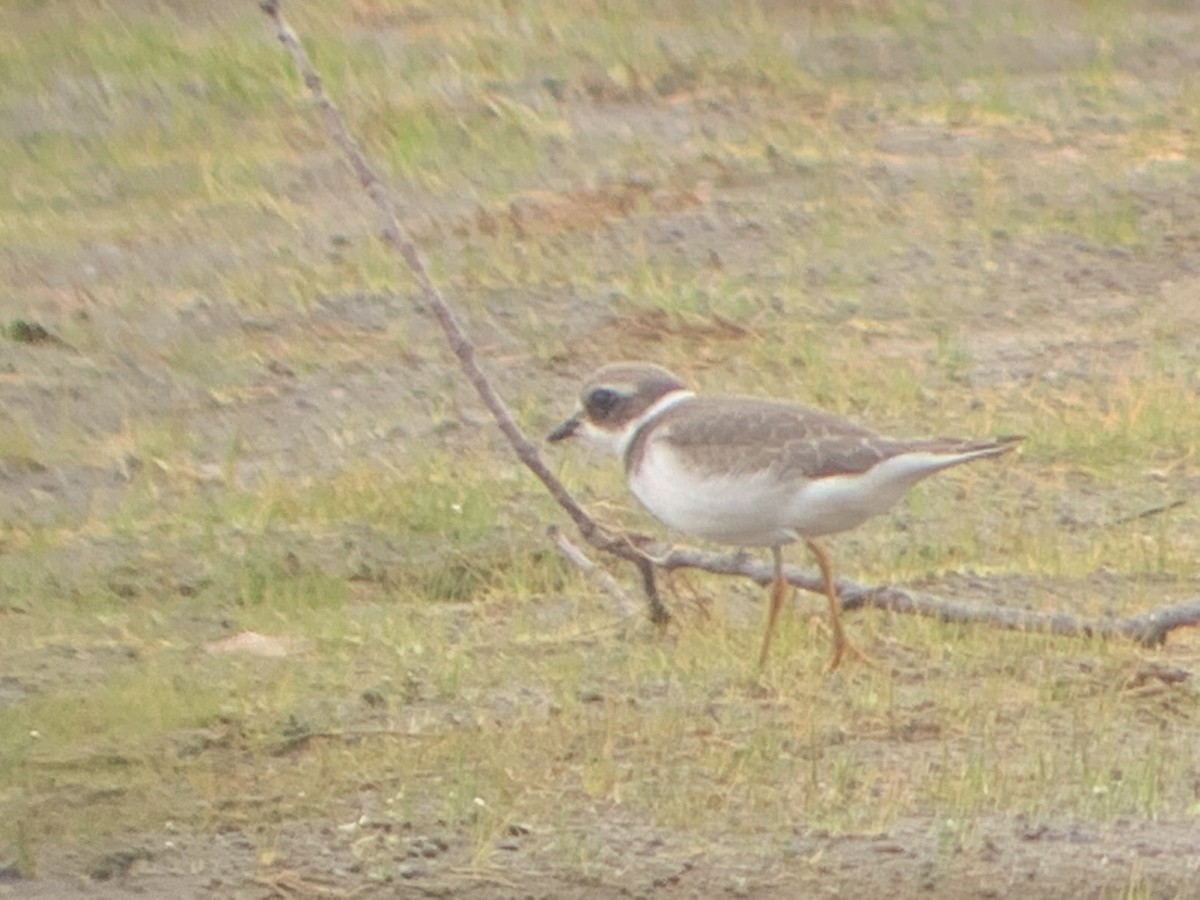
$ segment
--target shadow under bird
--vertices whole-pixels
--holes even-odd
[[[845,637],[830,557],[816,538],[852,529],[893,507],[915,483],[946,468],[1008,452],[1022,439],[1018,435],[978,440],[949,438],[891,439],[831,413],[789,402],[742,396],[697,396],[676,375],[652,363],[630,362],[606,365],[594,373],[582,387],[579,409],[548,436],[554,442],[578,435],[623,459],[629,488],[646,509],[667,526],[689,535],[734,547],[771,547],[774,569],[770,606],[760,654],[760,665],[768,658],[773,631],[787,588],[782,569],[782,546],[802,539],[818,561],[829,606],[834,648],[829,670],[837,668],[847,651],[862,656]]]

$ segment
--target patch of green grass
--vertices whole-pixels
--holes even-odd
[[[536,170],[541,158],[537,119],[510,105],[490,104],[473,109],[463,109],[448,117],[445,109],[419,100],[402,105],[385,99],[359,119],[358,130],[367,146],[376,148],[397,173],[418,181],[439,182],[449,173],[472,167],[482,156],[495,154],[506,161],[504,167],[492,171],[479,187],[495,192],[509,191]]]
[[[1140,470],[1148,466],[1162,466],[1192,456],[1196,451],[1200,423],[1195,406],[1188,399],[1190,376],[1180,371],[1165,376],[1143,372],[1111,373],[1111,380],[1101,384],[1056,389],[1042,426],[1033,436],[1030,452],[1043,453],[1059,460],[1069,460],[1073,467],[1109,477],[1123,477],[1132,468]]]
[[[3,426],[0,430],[0,458],[10,462],[25,461],[25,465],[41,465],[37,459],[41,442],[38,438],[36,431],[26,424],[15,420],[6,415]]]

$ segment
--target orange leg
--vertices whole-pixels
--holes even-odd
[[[841,620],[841,606],[833,576],[831,560],[823,547],[811,540],[806,540],[806,544],[816,559],[822,575],[825,592],[829,602],[831,627],[833,634],[833,655],[826,669],[829,673],[837,669],[847,653],[864,662],[871,664],[870,658],[847,639]],[[760,667],[765,665],[768,658],[773,633],[783,601],[788,594],[788,585],[783,575],[781,547],[775,545],[772,549],[774,572],[768,617],[759,660]]]
[[[788,586],[783,576],[782,565],[782,549],[777,545],[772,547],[774,570],[768,618],[759,659],[760,667],[764,666],[768,657],[774,628],[784,599],[788,593]]]
[[[870,659],[846,638],[841,619],[841,606],[833,576],[831,560],[824,548],[812,540],[806,540],[806,545],[817,560],[822,576],[826,595],[829,602],[831,627],[833,634],[833,654],[826,671],[831,672],[837,669],[847,652],[862,661],[870,663]]]

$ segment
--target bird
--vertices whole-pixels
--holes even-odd
[[[785,400],[733,395],[698,395],[666,368],[647,362],[619,362],[602,366],[583,383],[577,409],[547,436],[552,443],[576,436],[622,459],[629,490],[652,515],[673,530],[714,543],[741,548],[771,548],[773,568],[769,610],[759,657],[760,668],[767,663],[777,618],[787,593],[782,547],[802,540],[817,561],[828,603],[834,650],[826,671],[836,670],[847,653],[866,658],[846,637],[830,556],[818,539],[853,529],[890,509],[919,481],[944,469],[1009,452],[1023,439],[1018,434],[986,439],[934,438],[898,439],[882,436],[851,420],[820,409]]]

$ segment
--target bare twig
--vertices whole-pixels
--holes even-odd
[[[1106,524],[1110,527],[1117,526],[1152,517],[1181,507],[1186,504],[1186,499],[1178,499],[1167,503],[1117,518]]]
[[[275,23],[278,39],[290,53],[300,73],[326,119],[327,124],[365,190],[383,216],[382,237],[386,243],[401,254],[444,333],[467,378],[491,413],[520,460],[542,483],[549,493],[571,518],[589,544],[633,562],[638,566],[649,602],[651,617],[655,622],[666,622],[670,617],[658,595],[651,561],[624,537],[608,535],[579,504],[542,460],[535,447],[519,428],[505,405],[476,361],[474,346],[464,332],[452,310],[431,278],[419,252],[400,224],[389,192],[347,129],[340,112],[329,98],[296,35],[279,13],[279,0],[260,0],[260,7]]]
[[[843,609],[871,608],[938,619],[947,623],[984,624],[1009,630],[1072,636],[1122,637],[1150,647],[1163,643],[1168,633],[1176,628],[1200,624],[1200,596],[1176,605],[1134,616],[1103,619],[1082,618],[1064,613],[1051,613],[988,605],[982,606],[908,591],[890,586],[867,586],[840,578],[837,585]],[[679,548],[651,558],[664,570],[695,569],[721,575],[746,577],[765,587],[773,581],[773,569],[769,560],[752,558],[744,553],[714,555],[687,548]],[[823,593],[823,585],[819,575],[784,566],[784,577],[789,584],[813,593]]]
[[[476,360],[474,347],[431,277],[417,248],[400,225],[390,193],[348,131],[337,107],[332,103],[294,32],[279,13],[279,0],[260,0],[260,7],[273,20],[280,41],[290,53],[304,81],[325,116],[329,128],[365,190],[384,218],[382,238],[403,257],[465,374],[523,464],[540,480],[549,493],[575,524],[589,545],[634,563],[639,568],[653,621],[664,622],[670,618],[658,595],[654,573],[656,564],[665,569],[692,568],[719,574],[747,577],[766,585],[773,575],[767,561],[751,559],[744,554],[713,555],[686,548],[673,549],[661,558],[652,557],[626,536],[608,534],[580,505],[546,465],[535,448],[518,426]],[[953,601],[911,593],[894,587],[868,587],[841,580],[839,589],[844,609],[869,607],[933,617],[944,621],[987,624],[1003,628],[1066,635],[1120,636],[1148,645],[1161,644],[1171,629],[1200,623],[1200,597],[1166,609],[1121,619],[1089,620],[1062,614],[1042,613],[1008,608],[976,607]],[[788,567],[784,574],[790,584],[818,594],[824,591],[819,578]],[[1178,505],[1173,504],[1141,514],[1152,515]]]
[[[635,614],[636,606],[622,586],[604,570],[600,568],[580,550],[565,537],[557,526],[550,526],[548,532],[551,539],[562,555],[573,565],[593,579],[607,593],[615,599],[621,618],[628,618]]]

